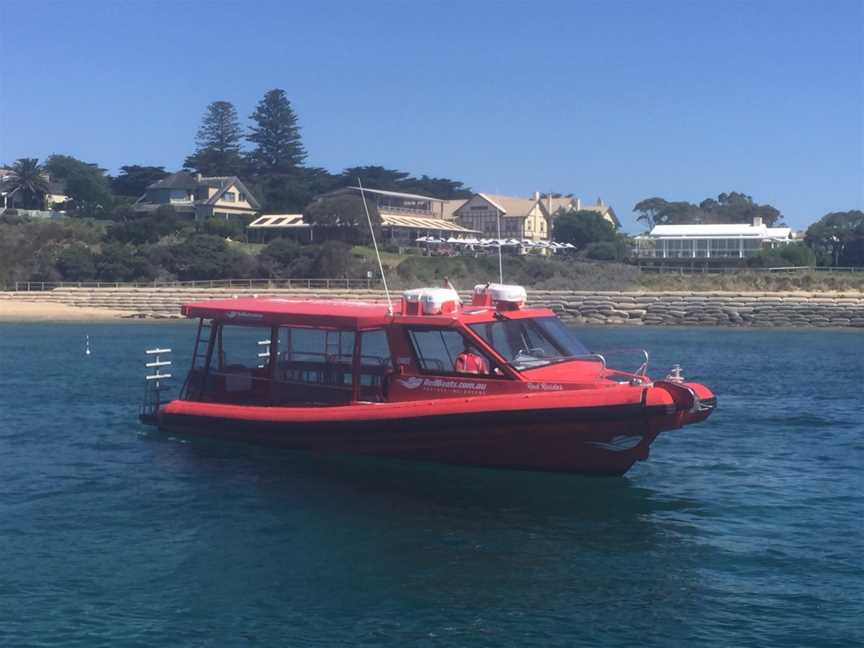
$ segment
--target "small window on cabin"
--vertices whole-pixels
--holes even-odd
[[[281,327],[279,337],[279,352],[280,360],[303,362],[350,364],[353,362],[354,332],[298,327]]]
[[[236,200],[236,193],[232,191],[227,191],[222,194],[222,195],[221,199],[228,202],[235,202]]]
[[[243,192],[239,192],[238,197],[239,201],[245,202],[246,200],[247,202],[247,197],[245,193]]]
[[[410,329],[409,334],[419,367],[424,373],[445,374],[465,373],[497,376],[502,374],[488,356],[457,331],[450,329]],[[467,356],[469,361],[465,362]]]
[[[220,328],[216,344],[216,353],[211,364],[220,371],[231,372],[264,368],[269,364],[269,347],[272,330],[268,327],[224,325]]]
[[[362,332],[360,340],[360,370],[358,375],[359,395],[359,400],[376,402],[384,400],[383,388],[387,375],[392,371],[392,362],[387,334],[383,329]]]

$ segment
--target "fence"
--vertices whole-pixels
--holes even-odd
[[[178,281],[130,282],[83,281],[79,282],[15,282],[4,289],[22,292],[39,291],[48,291],[60,288],[230,288],[260,289],[264,290],[281,289],[372,289],[379,284],[378,279],[356,278],[312,278],[308,279],[234,279]]]
[[[809,272],[836,273],[864,272],[864,267],[818,267],[805,266],[773,267],[712,266],[704,265],[696,266],[676,265],[639,265],[638,268],[641,272],[648,273],[671,274],[729,274],[752,273],[786,273]]]

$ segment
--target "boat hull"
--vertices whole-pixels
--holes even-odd
[[[644,399],[620,404],[597,404],[579,407],[512,407],[504,411],[472,410],[460,399],[458,412],[440,401],[420,403],[370,404],[323,408],[285,408],[234,406],[176,401],[165,406],[158,414],[159,429],[169,433],[239,441],[306,451],[377,456],[499,468],[609,475],[622,475],[636,462],[648,458],[650,445],[659,433],[692,422],[693,414],[677,409],[674,404],[645,405]]]

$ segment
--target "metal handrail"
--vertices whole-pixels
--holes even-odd
[[[607,366],[605,355],[623,353],[640,353],[644,359],[643,361],[633,374],[634,375],[642,377],[646,376],[650,358],[649,352],[643,348],[635,348],[624,347],[605,350],[603,354],[598,353],[594,354],[603,358],[604,362],[604,370]]]
[[[17,281],[7,286],[7,290],[19,292],[40,292],[53,290],[59,288],[249,288],[276,289],[280,288],[315,289],[371,289],[379,282],[375,278],[260,278],[258,279],[228,279],[176,281],[128,282],[96,281],[58,282],[36,281]]]

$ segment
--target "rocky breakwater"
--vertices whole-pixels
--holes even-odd
[[[564,321],[590,325],[729,326],[752,327],[864,327],[864,293],[793,293],[683,292],[633,292],[529,291],[531,304],[551,307]]]

